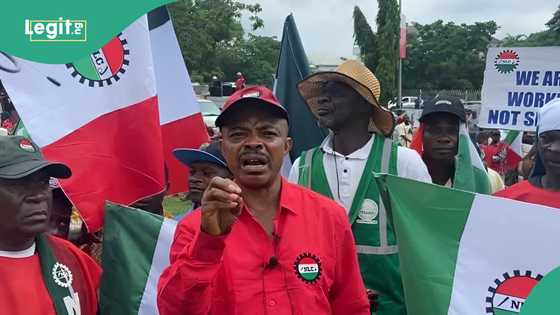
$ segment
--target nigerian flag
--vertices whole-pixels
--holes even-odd
[[[102,259],[103,267],[100,294],[100,315],[157,315],[157,283],[162,272],[169,264],[169,253],[176,227],[177,222],[144,211],[115,204],[106,204]]]
[[[457,190],[388,175],[380,175],[377,179],[384,198],[390,200],[390,208],[398,242],[405,299],[409,315],[439,315],[452,314],[479,315],[483,314],[506,315],[519,313],[531,290],[546,274],[560,265],[560,232],[560,210],[552,208]]]

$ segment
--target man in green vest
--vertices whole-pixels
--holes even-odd
[[[348,214],[356,242],[362,276],[366,287],[378,293],[376,315],[401,315],[406,314],[398,260],[398,249],[393,228],[384,205],[381,201],[373,173],[389,173],[426,182],[432,181],[424,163],[415,151],[397,146],[389,138],[394,128],[394,116],[379,104],[380,84],[374,74],[360,62],[349,60],[340,65],[334,72],[321,72],[313,74],[298,84],[298,90],[321,126],[329,129],[330,133],[319,147],[306,151],[295,161],[290,173],[290,180],[298,183],[335,200],[344,206]]]

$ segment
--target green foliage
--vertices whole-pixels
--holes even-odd
[[[553,18],[546,23],[547,30],[531,34],[529,36],[523,35],[508,35],[501,43],[502,46],[532,47],[541,46],[560,46],[560,5],[559,9],[554,13]]]
[[[546,25],[550,30],[551,31],[556,32],[560,32],[560,5],[558,9],[554,14],[554,15],[552,19],[546,23]]]
[[[180,0],[168,6],[170,11],[177,36],[183,55],[193,81],[208,82],[214,74],[225,81],[233,81],[235,77],[235,72],[242,71],[250,84],[269,82],[274,71],[279,48],[279,42],[273,38],[254,36],[250,35],[246,37],[240,21],[242,14],[246,13],[250,14],[249,20],[251,21],[253,31],[263,26],[263,20],[257,15],[263,10],[259,4],[249,5],[233,0]],[[248,62],[249,58],[253,58],[252,62]],[[268,77],[268,82],[263,79]]]
[[[482,85],[487,49],[491,43],[498,27],[494,21],[465,24],[445,23],[440,20],[431,24],[423,25],[413,22],[408,34],[407,57],[403,62],[403,89],[443,90],[448,89],[480,89]],[[375,72],[382,85],[382,93],[381,102],[383,103],[396,94],[396,70],[398,59],[399,24],[398,7],[395,0],[378,0],[379,8],[377,19],[377,35],[374,34],[359,7],[354,7],[354,36],[356,44],[360,46],[364,63]],[[509,35],[498,44],[502,46],[560,46],[560,6],[550,21],[546,22],[547,30],[528,35]]]
[[[380,101],[383,105],[389,100],[393,98],[396,93],[396,80],[398,56],[398,50],[400,22],[399,9],[396,0],[378,0],[379,9],[377,17],[377,51],[378,61],[375,73],[381,84],[382,95]]]
[[[446,23],[440,20],[427,25],[412,23],[417,32],[414,36],[409,36],[407,48],[408,52],[407,58],[403,63],[403,89],[480,89],[482,84],[486,52],[493,35],[498,29],[496,22],[477,22],[471,25],[463,24],[458,25],[452,22]]]
[[[353,14],[354,22],[354,34],[355,44],[359,46],[361,54],[361,58],[366,66],[371,69],[375,69],[377,62],[377,41],[376,36],[372,30],[366,18],[359,7],[355,6]]]
[[[273,37],[257,36],[250,34],[248,38],[220,44],[216,50],[217,61],[224,73],[233,75],[238,71],[242,71],[247,81],[253,84],[272,86],[272,76],[276,70],[276,64],[280,49],[280,42]]]

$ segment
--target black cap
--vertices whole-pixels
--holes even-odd
[[[0,178],[5,179],[17,179],[22,178],[40,170],[47,170],[49,177],[60,178],[68,178],[72,175],[69,167],[61,163],[50,162],[44,159],[40,151],[39,147],[26,137],[18,136],[0,136]]]
[[[222,167],[227,168],[227,165],[224,158],[221,153],[219,142],[215,141],[206,146],[204,146],[200,149],[175,149],[173,152],[174,156],[182,163],[189,167],[190,167],[192,163],[201,162],[205,162],[217,165]]]
[[[461,122],[466,122],[466,114],[463,103],[460,98],[454,97],[438,97],[426,102],[425,102],[423,111],[421,116],[419,119],[420,122],[423,122],[427,116],[436,113],[448,113],[453,115],[457,117]]]

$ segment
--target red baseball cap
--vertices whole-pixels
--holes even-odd
[[[226,122],[228,116],[237,109],[241,107],[242,104],[256,106],[264,106],[275,114],[287,120],[288,120],[288,113],[284,107],[279,102],[271,90],[263,86],[251,86],[240,90],[231,95],[223,106],[221,114],[216,118],[215,125],[218,127],[222,127]],[[247,100],[254,100],[248,103]]]

